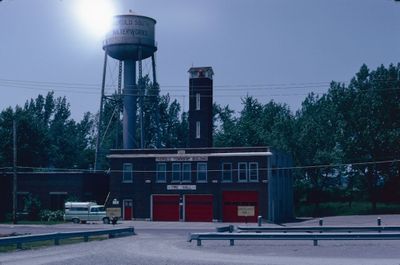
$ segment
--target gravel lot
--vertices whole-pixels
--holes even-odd
[[[237,241],[233,247],[226,241],[204,241],[202,247],[197,247],[195,242],[190,243],[186,242],[188,233],[214,231],[216,227],[226,225],[219,223],[205,223],[153,222],[135,221],[120,223],[116,226],[134,226],[138,235],[102,241],[98,241],[31,250],[26,250],[7,253],[0,253],[0,264],[32,265],[37,264],[139,264],[245,264],[294,264],[298,265],[307,264],[339,265],[348,264],[387,264],[400,265],[400,241],[321,241],[317,247],[312,246],[312,241]],[[20,226],[0,225],[0,234],[12,232],[23,233],[41,233],[59,231],[73,231],[91,229],[110,228],[110,225],[96,224],[62,224],[50,226]],[[324,218],[324,225],[375,225],[377,216],[348,216]],[[382,215],[382,225],[395,225],[400,226],[400,215]],[[317,225],[319,220],[313,219],[303,222],[284,224],[288,226]]]

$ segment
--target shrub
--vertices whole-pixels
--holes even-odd
[[[25,210],[24,208],[24,210],[28,215],[28,219],[31,220],[37,220],[39,219],[39,215],[41,208],[41,204],[40,200],[36,197],[35,197],[30,194],[24,199]]]
[[[45,210],[40,211],[40,220],[43,221],[49,222],[56,221],[63,221],[63,217],[64,213],[62,210],[53,211],[45,209]]]

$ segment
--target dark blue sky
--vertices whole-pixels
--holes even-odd
[[[364,62],[373,69],[380,65],[400,62],[400,4],[392,0],[301,0],[270,0],[136,0],[132,1],[113,1],[119,5],[119,11],[125,13],[130,9],[139,14],[156,18],[156,37],[159,49],[157,53],[158,76],[163,93],[170,92],[187,109],[188,105],[187,90],[188,79],[187,70],[192,66],[213,66],[215,74],[215,96],[214,101],[222,105],[227,104],[240,111],[240,98],[247,94],[257,96],[262,103],[272,99],[289,105],[293,111],[297,110],[308,92],[313,91],[320,93],[326,91],[331,80],[348,82]],[[71,105],[73,117],[79,120],[86,111],[94,112],[98,111],[103,58],[101,39],[94,37],[79,23],[73,12],[78,0],[3,0],[0,4],[0,67],[0,109],[18,104],[23,104],[25,100],[54,88],[57,96],[66,95]],[[109,63],[108,85],[114,85],[117,73],[115,60]],[[144,72],[150,72],[150,62],[144,62]]]

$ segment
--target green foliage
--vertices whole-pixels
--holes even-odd
[[[29,215],[27,216],[30,221],[39,220],[39,214],[41,210],[41,203],[38,197],[37,197],[30,194],[28,196],[24,198],[24,206],[25,204],[24,212],[25,212]]]
[[[62,221],[63,221],[63,218],[64,212],[60,210],[56,211],[53,211],[45,209],[45,210],[40,211],[40,212],[39,216],[41,221],[49,222]]]
[[[17,106],[14,111],[12,108],[7,108],[0,113],[0,166],[10,166],[12,163],[12,128],[13,120],[16,119],[17,129],[17,143],[18,149],[17,164],[21,167],[38,168],[36,167],[51,168],[87,168],[93,160],[93,147],[91,144],[91,131],[93,126],[93,122],[89,113],[85,114],[83,120],[78,123],[70,118],[70,107],[65,97],[54,98],[54,93],[50,92],[44,98],[41,94],[36,98],[26,102],[23,107]]]
[[[303,102],[301,107],[296,113],[292,113],[288,106],[271,101],[264,103],[250,96],[242,99],[242,110],[236,113],[230,107],[214,104],[213,109],[214,133],[214,146],[221,147],[260,146],[270,146],[288,153],[292,155],[296,168],[292,171],[295,177],[295,198],[297,205],[310,204],[317,210],[327,201],[344,201],[350,205],[354,202],[362,200],[369,200],[374,210],[379,202],[400,202],[400,169],[398,160],[400,156],[400,64],[371,70],[364,64],[348,85],[332,81],[328,91],[322,95],[309,94]],[[49,93],[45,96],[41,95],[14,109],[6,108],[0,114],[0,167],[10,167],[12,163],[12,123],[15,118],[18,126],[18,165],[22,167],[90,168],[94,160],[94,153],[98,115],[86,113],[80,123],[70,118],[70,106],[65,98],[55,98],[53,93]],[[188,113],[183,112],[177,100],[172,100],[169,94],[160,96],[160,88],[146,76],[137,82],[144,92],[143,120],[145,131],[145,148],[169,148],[188,147]],[[104,106],[104,118],[101,127],[101,141],[100,164],[103,169],[109,168],[105,156],[110,148],[121,148],[122,129],[121,110],[121,97],[115,94]],[[141,135],[138,127],[137,138]]]
[[[328,202],[326,203],[321,203],[318,209],[315,209],[314,205],[310,204],[304,204],[296,208],[296,216],[301,217],[322,217],[326,216],[355,215],[380,214],[400,214],[400,204],[390,204],[378,203],[376,210],[373,210],[370,203],[366,202],[354,202],[351,206],[347,203],[341,202]]]

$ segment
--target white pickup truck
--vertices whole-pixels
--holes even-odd
[[[106,224],[110,223],[110,219],[111,218],[107,217],[105,209],[103,205],[98,205],[92,202],[65,202],[65,208],[64,221],[71,221],[75,223],[84,223],[88,221],[101,221]]]

